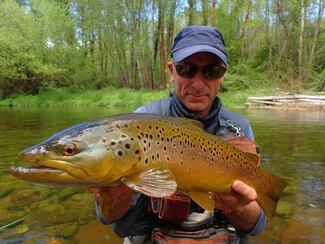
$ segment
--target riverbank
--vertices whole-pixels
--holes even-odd
[[[154,100],[166,97],[168,95],[166,91],[139,91],[123,88],[119,89],[113,88],[108,88],[100,90],[81,90],[69,88],[63,88],[61,89],[55,89],[44,91],[37,95],[16,95],[6,99],[0,100],[0,107],[60,107],[64,106],[69,107],[105,107],[109,108],[126,107],[137,107]]]
[[[125,88],[107,88],[100,90],[80,90],[69,88],[64,88],[44,91],[37,95],[16,95],[6,99],[0,100],[0,107],[18,107],[22,108],[27,107],[96,107],[119,108],[123,108],[127,107],[136,108],[155,100],[165,98],[169,96],[168,90],[153,91],[145,90],[138,91]],[[268,87],[262,87],[258,88],[254,87],[243,90],[220,92],[219,95],[226,107],[242,107],[246,105],[248,96],[269,96],[292,93],[294,92],[286,91],[280,88]]]

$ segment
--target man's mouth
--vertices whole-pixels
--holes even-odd
[[[189,94],[190,98],[197,99],[201,99],[206,97],[206,94]]]

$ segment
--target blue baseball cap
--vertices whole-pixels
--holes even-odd
[[[177,62],[182,60],[194,54],[201,52],[208,52],[216,55],[227,66],[227,52],[226,52],[224,40],[220,31],[214,27],[204,26],[190,26],[185,28],[181,31],[175,36],[171,54],[172,59]]]

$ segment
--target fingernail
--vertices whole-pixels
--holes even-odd
[[[235,182],[234,180],[233,186],[236,187],[240,187],[242,184],[240,181],[236,180]]]

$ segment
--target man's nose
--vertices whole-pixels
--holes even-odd
[[[205,79],[202,72],[200,70],[192,79],[192,87],[196,88],[197,89],[201,89],[205,87],[206,86],[205,81]]]

